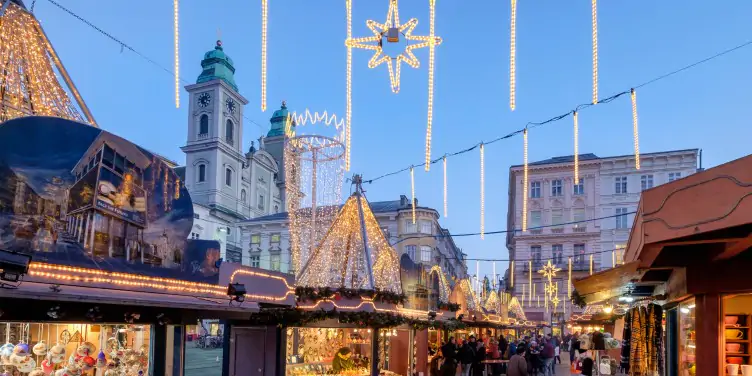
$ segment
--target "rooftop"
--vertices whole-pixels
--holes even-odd
[[[565,156],[558,156],[539,161],[529,162],[527,166],[534,166],[558,164],[570,164],[574,163],[574,155],[569,155]],[[587,153],[583,154],[579,154],[579,162],[588,161],[604,160],[626,158],[634,158],[633,154],[604,157],[599,157],[592,153]],[[654,156],[668,154],[691,152],[699,153],[699,149],[682,149],[678,150],[674,150],[649,153],[641,153],[640,157]],[[521,167],[524,165],[512,165],[510,169]]]

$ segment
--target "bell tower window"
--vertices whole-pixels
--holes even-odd
[[[206,180],[206,165],[204,164],[200,164],[198,167],[198,182],[205,182]]]
[[[232,121],[228,119],[226,122],[225,133],[225,138],[228,143],[233,144],[235,144],[233,142],[234,136],[233,138],[234,132],[234,125]]]
[[[225,182],[227,186],[232,186],[232,170],[229,168],[226,169],[225,178]]]
[[[200,116],[199,127],[199,136],[208,136],[209,130],[209,119],[208,115],[204,114]]]

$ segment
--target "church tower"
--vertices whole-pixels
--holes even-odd
[[[243,170],[246,159],[242,150],[243,118],[243,110],[248,101],[238,91],[234,78],[235,70],[232,59],[224,52],[221,40],[217,42],[215,48],[205,54],[201,64],[203,70],[195,84],[186,86],[190,98],[186,145],[181,148],[186,155],[185,184],[189,190],[194,203],[208,207],[227,216],[227,220],[248,218],[249,214],[248,204],[241,199]]]

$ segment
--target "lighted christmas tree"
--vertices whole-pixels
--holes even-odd
[[[332,225],[301,270],[298,279],[298,285],[303,286],[378,290],[402,293],[399,271],[398,257],[395,250],[390,246],[373,214],[360,186],[360,176],[355,176],[356,191],[348,199],[335,218]]]
[[[34,115],[58,117],[96,125],[91,115],[36,18],[26,9],[21,0],[11,0],[7,5],[0,17],[0,122],[15,118]],[[57,74],[59,74],[85,116],[81,115],[62,86]]]

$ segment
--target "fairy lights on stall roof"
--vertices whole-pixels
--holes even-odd
[[[267,36],[268,14],[268,0],[261,0],[262,11],[261,34],[261,110],[266,112],[267,106]]]
[[[510,77],[510,109],[515,111],[516,103],[516,16],[517,0],[511,0],[510,34],[510,69],[509,73]]]
[[[177,109],[180,105],[180,89],[179,66],[179,0],[173,0],[174,16],[174,67],[175,75],[174,79],[175,89],[175,105]]]
[[[635,169],[638,170],[640,169],[640,161],[639,142],[638,119],[637,110],[636,93],[634,88],[630,90],[631,105],[632,109],[633,129],[634,152],[635,160]]]

